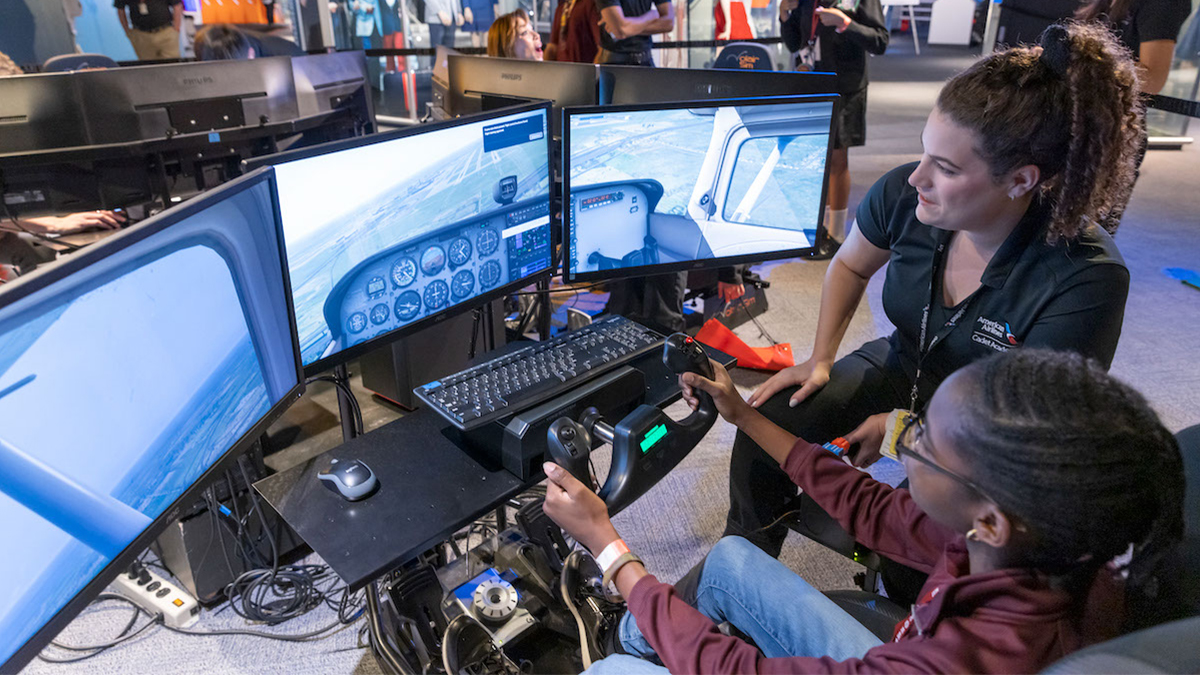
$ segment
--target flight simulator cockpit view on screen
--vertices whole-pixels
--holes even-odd
[[[0,538],[17,546],[0,559],[0,665],[9,660],[216,463],[300,387],[300,368],[294,340],[269,171],[212,192],[181,208],[186,216],[128,231],[41,274],[12,285],[0,300]],[[60,416],[55,423],[33,423]]]
[[[564,200],[567,224],[566,276],[569,281],[647,274],[646,266],[661,271],[794,256],[812,245],[804,230],[816,229],[823,212],[825,179],[835,96],[810,96],[568,109],[566,119]]]
[[[549,270],[552,264],[549,209],[550,177],[546,106],[541,105],[480,120],[451,122],[428,130],[405,131],[371,143],[352,142],[275,165],[303,363],[306,367],[385,334],[413,326],[452,307]]]

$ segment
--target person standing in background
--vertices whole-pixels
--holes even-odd
[[[378,27],[382,36],[382,47],[386,49],[403,49],[405,45],[405,37],[403,31],[403,24],[400,12],[404,10],[403,0],[379,0]],[[402,72],[406,70],[406,59],[402,56],[387,56],[385,71],[389,73]]]
[[[596,0],[602,19],[600,26],[601,47],[596,62],[601,64],[654,66],[651,50],[652,35],[670,32],[674,28],[675,18],[674,6],[670,0],[659,2],[652,0]]]
[[[599,51],[601,14],[594,0],[564,0],[557,6],[551,29],[551,38],[546,50],[546,59],[567,62],[594,63]]]
[[[486,46],[486,35],[495,20],[500,14],[500,8],[499,3],[489,0],[462,0],[464,21],[462,29],[470,35],[472,46],[477,47]]]
[[[180,58],[179,36],[182,24],[183,8],[180,0],[113,0],[121,24],[136,53],[139,60],[160,60]]]
[[[430,47],[435,48],[438,44],[452,49],[455,45],[455,38],[456,26],[462,26],[464,22],[462,11],[458,0],[426,0],[426,16],[430,33]]]
[[[1166,83],[1173,59],[1175,46],[1179,34],[1191,11],[1189,0],[1089,0],[1076,13],[1075,18],[1084,21],[1098,21],[1112,29],[1122,44],[1128,48],[1137,63],[1142,94],[1158,94]]]
[[[816,246],[821,253],[832,254],[846,237],[846,223],[851,182],[848,164],[848,149],[865,144],[868,76],[867,54],[883,55],[888,45],[889,35],[885,26],[880,0],[780,0],[781,36],[788,49],[797,53],[797,69],[835,72],[841,98],[838,118],[835,122],[833,150],[830,157],[827,207],[822,230],[832,241],[826,240],[818,230]]]

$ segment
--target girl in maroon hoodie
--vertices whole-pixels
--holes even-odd
[[[545,465],[550,482],[544,510],[597,557],[630,609],[618,627],[621,652],[596,663],[589,673],[664,672],[651,658],[673,673],[892,673],[1033,673],[1083,645],[1114,636],[1121,623],[1122,611],[1100,610],[1095,601],[1124,580],[1129,590],[1145,581],[1155,561],[1182,535],[1183,467],[1177,444],[1139,393],[1110,377],[1097,363],[1071,353],[1021,349],[973,363],[945,379],[924,411],[909,420],[896,447],[911,481],[910,489],[894,489],[870,478],[822,448],[791,436],[741,399],[724,369],[715,364],[715,381],[690,373],[681,376],[685,400],[696,407],[695,388],[711,394],[721,415],[759,443],[805,491],[857,539],[882,554],[930,574],[909,617],[896,626],[893,639],[885,644],[771,556],[739,537],[723,538],[705,558],[693,607],[653,576],[624,548],[599,497],[555,464]],[[727,621],[749,636],[755,645],[721,633],[715,624]],[[1123,568],[1109,563],[1133,548]]]

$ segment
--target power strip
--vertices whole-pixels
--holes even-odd
[[[162,615],[164,624],[170,627],[183,628],[192,625],[199,619],[200,607],[196,599],[186,592],[142,565],[134,563],[127,572],[120,575],[110,586],[113,591],[133,602],[152,615]]]

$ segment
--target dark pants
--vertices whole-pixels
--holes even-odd
[[[795,387],[779,391],[758,408],[762,414],[783,428],[803,439],[815,443],[824,443],[849,433],[871,415],[910,406],[911,379],[885,337],[868,343],[834,363],[828,384],[793,409],[788,406]],[[730,461],[730,506],[724,536],[737,535],[745,538],[772,556],[778,557],[788,528],[782,522],[768,527],[787,512],[799,490],[777,462],[740,430],[735,438]],[[927,400],[928,393],[922,387],[922,398]]]
[[[614,52],[601,48],[597,57],[598,64],[645,66],[654,67],[654,63],[651,51],[647,50],[643,52]]]
[[[684,330],[685,324],[682,312],[683,299],[686,291],[687,272],[624,279],[606,283],[610,296],[604,313],[620,315],[665,335]]]

